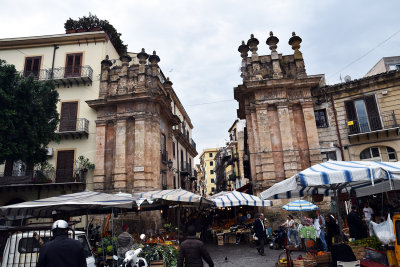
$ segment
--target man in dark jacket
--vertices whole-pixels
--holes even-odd
[[[368,237],[367,236],[367,232],[365,227],[361,218],[357,212],[357,208],[356,206],[352,206],[352,210],[347,216],[347,221],[349,228],[350,236],[351,238],[355,238],[356,240],[360,239]]]
[[[78,267],[87,267],[86,259],[83,247],[79,241],[68,238],[68,223],[63,220],[58,220],[53,223],[52,229],[54,240],[46,243],[41,247],[38,261],[36,267],[69,267],[73,266]]]
[[[257,248],[258,253],[263,256],[265,256],[264,251],[264,246],[266,237],[266,233],[264,223],[264,214],[262,213],[260,213],[254,222],[254,228],[255,234],[258,239],[259,245]]]
[[[215,266],[208,252],[205,247],[204,243],[196,237],[196,228],[192,225],[188,227],[188,236],[185,241],[181,243],[178,256],[177,267],[183,267],[183,263],[185,263],[185,267],[203,267],[203,258],[207,262],[210,267]]]

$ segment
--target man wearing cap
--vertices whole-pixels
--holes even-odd
[[[123,258],[125,257],[125,253],[129,250],[130,250],[133,244],[134,244],[134,240],[131,234],[129,234],[129,226],[126,224],[125,223],[122,227],[123,232],[117,237],[118,247],[118,257]]]
[[[68,238],[68,223],[63,220],[58,220],[53,223],[52,228],[53,235],[54,239],[46,243],[41,247],[38,261],[36,267],[51,267],[55,266],[60,267],[69,267],[73,266],[80,267],[87,267],[86,259],[83,247],[79,241],[72,239]]]

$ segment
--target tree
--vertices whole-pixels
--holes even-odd
[[[46,147],[52,141],[57,140],[57,136],[55,133],[58,123],[58,114],[57,110],[58,94],[53,81],[36,81],[33,75],[26,78],[22,77],[13,66],[0,59],[0,161],[0,165],[7,161],[14,162],[20,160],[29,166],[46,161]]]

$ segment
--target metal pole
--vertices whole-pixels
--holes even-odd
[[[178,239],[177,241],[179,245],[180,241],[179,243],[180,237],[180,204],[179,202],[178,209]]]

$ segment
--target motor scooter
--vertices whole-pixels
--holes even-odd
[[[281,249],[285,247],[285,237],[286,235],[285,228],[281,226],[278,228],[279,229],[274,231],[271,238],[270,239],[269,245],[270,249],[274,249],[276,250]]]
[[[138,255],[142,252],[142,248],[138,248],[134,250],[133,249],[129,250],[125,253],[124,259],[122,260],[122,264],[119,265],[119,267],[148,267],[148,265],[146,259],[142,257],[138,257]],[[145,239],[145,235],[141,233],[140,237],[141,241]],[[119,260],[117,256],[115,255],[112,257],[117,261]]]

